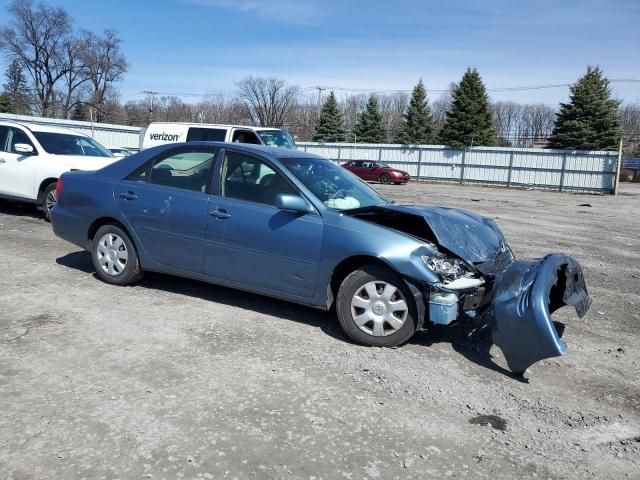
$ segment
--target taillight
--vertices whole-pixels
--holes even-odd
[[[55,188],[56,198],[58,199],[60,198],[63,187],[63,182],[61,178],[57,180],[56,189]]]

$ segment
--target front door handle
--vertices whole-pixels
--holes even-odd
[[[138,198],[137,195],[132,192],[124,192],[120,194],[120,197],[127,200],[134,200]]]
[[[209,214],[216,217],[217,218],[222,219],[226,219],[231,217],[231,214],[226,211],[227,210],[221,209],[217,209],[215,210],[209,211]]]
[[[6,163],[6,160],[0,159],[0,164],[2,164]]]

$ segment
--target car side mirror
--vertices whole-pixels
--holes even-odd
[[[297,195],[285,194],[278,194],[276,197],[276,207],[282,210],[286,210],[301,213],[311,213],[314,211],[312,206],[301,196]]]
[[[19,143],[18,143],[13,146],[15,152],[18,153],[28,155],[33,155],[35,152],[33,146],[29,144]]]

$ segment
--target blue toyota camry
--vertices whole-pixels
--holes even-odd
[[[407,342],[417,330],[436,324],[448,325],[465,316],[481,318],[491,325],[494,343],[501,348],[512,371],[520,374],[540,359],[565,354],[566,346],[550,315],[558,308],[570,304],[581,318],[591,306],[580,265],[570,257],[559,253],[532,260],[516,260],[500,229],[492,220],[461,210],[433,206],[395,204],[349,172],[326,159],[303,152],[240,144],[196,142],[166,145],[145,150],[95,172],[68,172],[59,179],[52,221],[55,234],[89,251],[98,277],[111,284],[127,285],[139,280],[145,271],[157,271],[201,280],[334,311],[347,336],[365,345],[392,346]]]

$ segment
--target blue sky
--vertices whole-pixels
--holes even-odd
[[[589,64],[600,65],[610,79],[640,78],[640,0],[564,0],[494,1],[450,0],[431,1],[407,0],[379,1],[339,0],[127,0],[53,0],[47,3],[65,8],[81,27],[97,31],[110,27],[118,30],[124,42],[123,49],[131,67],[119,89],[124,100],[142,98],[142,90],[166,92],[234,92],[236,81],[249,74],[276,76],[303,87],[326,86],[363,89],[398,90],[410,89],[421,76],[428,89],[444,89],[453,81],[458,81],[467,66],[477,67],[489,88],[511,87],[573,82]],[[493,99],[554,104],[567,98],[567,87],[543,90],[489,93]],[[627,102],[640,102],[640,83],[619,83],[612,85],[616,96]],[[0,12],[4,13],[9,0],[0,0]],[[0,26],[6,17],[0,14]]]

